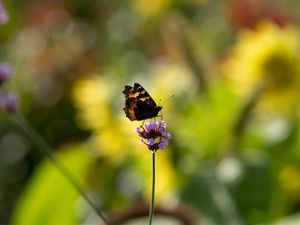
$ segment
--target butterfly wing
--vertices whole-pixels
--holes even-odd
[[[131,120],[143,120],[151,118],[157,116],[162,107],[158,106],[149,94],[140,84],[136,83],[135,82],[133,87],[129,86],[125,86],[125,88],[123,92],[125,96],[126,101],[125,102],[125,108],[123,109],[125,112],[127,117]]]

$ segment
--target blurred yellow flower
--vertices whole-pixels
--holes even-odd
[[[152,1],[146,0],[131,0],[131,2],[133,10],[135,10],[137,14],[143,17],[153,17],[158,15],[170,7],[172,0],[150,0]]]
[[[151,187],[150,183],[151,179],[151,152],[143,145],[139,143],[140,139],[134,130],[141,123],[129,121],[122,109],[124,105],[122,92],[125,87],[118,84],[113,77],[103,76],[97,75],[80,80],[75,83],[73,89],[73,97],[75,105],[78,110],[78,121],[80,126],[86,129],[90,129],[93,133],[91,140],[93,144],[99,151],[101,155],[116,165],[121,165],[130,156],[136,159],[136,167],[145,179],[145,195],[148,196],[148,186]],[[165,152],[157,155],[157,170],[159,170],[159,175],[157,175],[157,186],[156,190],[158,198],[173,193],[176,186],[176,174],[171,162],[169,154]],[[122,96],[122,105],[118,104],[118,110],[114,112],[113,107],[119,101]],[[163,150],[167,152],[172,150]]]
[[[151,74],[151,81],[153,84],[153,93],[155,98],[160,98],[160,100],[166,100],[173,95],[177,96],[183,93],[190,95],[196,94],[195,90],[197,86],[193,76],[189,69],[185,67],[179,63],[161,62],[157,62],[153,64]],[[172,102],[173,101],[165,102],[163,104]]]
[[[260,104],[264,106],[264,110],[277,110],[286,112],[294,108],[299,102],[300,93],[298,90],[300,87],[300,49],[299,32],[297,28],[292,26],[287,26],[282,28],[271,22],[265,21],[258,25],[255,30],[245,30],[241,32],[237,42],[232,51],[232,56],[224,65],[224,72],[234,84],[234,89],[240,93],[248,95],[253,91],[257,85],[265,84],[266,88]]]
[[[169,115],[166,117],[166,121],[172,121],[171,125],[176,126],[177,122],[180,123],[178,119],[180,116],[180,112],[173,103],[175,98],[179,99],[183,98],[187,101],[191,98],[196,94],[197,87],[197,83],[193,75],[189,69],[183,65],[179,63],[175,63],[166,61],[162,62],[161,61],[153,62],[152,69],[149,74],[151,78],[152,87],[149,91],[158,104],[162,106],[163,108],[161,112],[162,115]]]
[[[84,79],[79,81],[74,85],[73,90],[73,97],[75,101],[77,109],[81,112],[78,114],[80,126],[84,128],[95,129],[95,130],[100,129],[109,121],[111,120],[111,111],[109,108],[110,97],[112,94],[111,92],[112,88],[108,84],[103,78],[101,79],[95,76],[95,78],[91,79]]]
[[[133,151],[124,151],[124,148],[138,144],[135,144],[133,139],[127,138],[136,126],[132,123],[128,123],[121,115],[114,115],[112,104],[114,101],[114,93],[117,88],[113,81],[103,76],[99,75],[80,80],[74,84],[73,91],[73,98],[78,111],[78,122],[81,127],[92,130],[94,133],[92,140],[99,146],[100,152],[103,156],[108,157],[113,163],[119,163],[123,161],[126,156]]]
[[[296,198],[299,199],[300,197],[300,170],[298,167],[291,165],[284,167],[281,171],[279,175],[279,180],[280,184],[284,191],[286,191],[292,198]]]

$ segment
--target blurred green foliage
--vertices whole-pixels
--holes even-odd
[[[78,201],[80,201],[80,196],[74,189],[49,162],[44,162],[36,168],[36,173],[31,177],[31,181],[24,191],[23,195],[15,209],[15,213],[11,224],[15,225],[24,224],[24,220],[29,225],[47,224],[49,225],[54,224],[75,224],[79,222],[84,215],[77,215],[77,210],[76,206]],[[79,145],[75,145],[64,148],[64,151],[57,156],[79,181],[83,187],[85,184],[85,178],[87,175],[87,171],[91,163],[92,159],[84,150],[84,147]],[[86,205],[80,207],[87,207]]]
[[[177,224],[183,218],[201,225],[209,224],[224,225],[242,224],[296,225],[300,223],[300,163],[299,100],[298,95],[300,75],[298,65],[300,53],[298,36],[300,13],[296,10],[300,5],[298,1],[270,1],[232,0],[224,1],[202,0],[129,0],[125,1],[93,0],[60,1],[46,0],[38,1],[2,0],[10,16],[9,23],[0,26],[0,61],[9,62],[13,70],[13,76],[3,89],[15,89],[20,95],[21,105],[20,110],[53,149],[53,154],[61,159],[88,192],[94,201],[99,201],[112,218],[121,218],[126,215],[133,220],[123,220],[124,224],[145,224],[144,217],[134,222],[132,214],[138,205],[149,201],[150,153],[141,146],[137,136],[131,131],[140,124],[128,121],[122,110],[124,106],[123,87],[134,82],[140,82],[156,101],[163,106],[162,114],[173,137],[167,149],[158,153],[157,222],[163,224]],[[1,112],[0,123],[0,225],[61,225],[102,224],[79,195],[11,122],[9,115]],[[171,210],[166,218],[161,218],[160,210]],[[282,60],[292,61],[287,70]],[[262,94],[257,89],[264,83]],[[258,70],[261,74],[250,74]],[[235,71],[246,71],[241,74]]]

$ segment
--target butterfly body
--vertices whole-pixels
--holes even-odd
[[[138,121],[152,118],[157,116],[160,111],[162,107],[157,105],[150,95],[148,93],[140,84],[136,83],[134,83],[134,87],[126,85],[124,90],[123,92],[125,96],[125,107],[122,109],[124,110],[126,115],[131,121],[138,120]]]

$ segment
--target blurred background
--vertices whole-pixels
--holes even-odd
[[[124,86],[139,82],[163,108],[162,114],[173,137],[166,149],[157,152],[156,204],[155,224],[244,225],[300,225],[300,55],[300,2],[295,0],[229,0],[225,1],[203,0],[129,0],[123,1],[101,0],[3,0],[0,12],[0,21],[4,14],[8,19],[0,25],[0,61],[11,65],[12,75],[7,84],[1,88],[16,91],[19,95],[21,112],[52,148],[53,154],[65,164],[94,201],[112,218],[122,224],[146,224],[149,198],[151,189],[151,152],[143,146],[134,130],[141,122],[130,122],[122,110],[125,101],[122,93]],[[11,121],[7,113],[1,111],[0,122],[0,225],[99,225],[104,224],[84,200]]]

